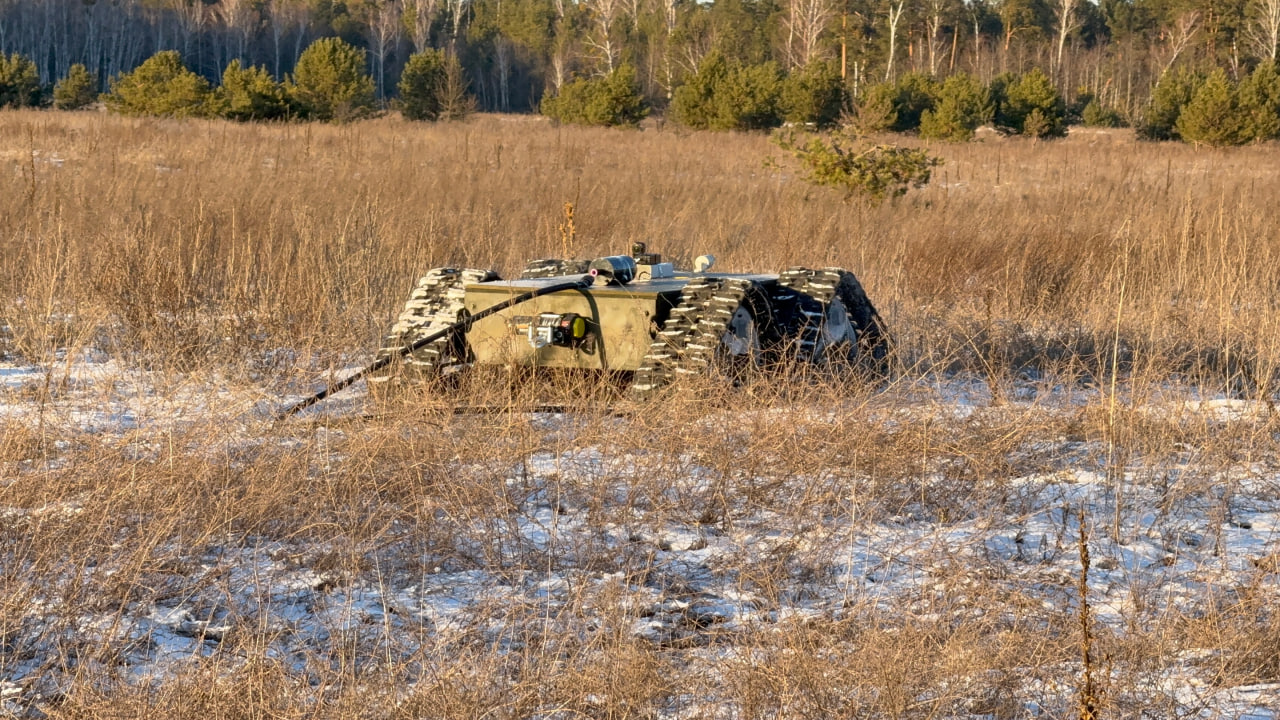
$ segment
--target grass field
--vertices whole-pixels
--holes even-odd
[[[1213,151],[1086,131],[1052,143],[999,140],[929,148],[944,159],[929,187],[883,206],[867,206],[806,184],[765,136],[556,128],[535,118],[490,116],[430,127],[387,118],[340,127],[133,120],[97,114],[0,112],[0,712],[68,717],[680,717],[1097,718],[1179,717],[1274,718],[1280,692],[1280,424],[1277,420],[1280,146]],[[417,275],[446,263],[516,273],[526,258],[617,254],[638,239],[682,262],[712,252],[720,269],[775,272],[791,265],[844,266],[856,272],[896,338],[891,378],[873,385],[764,380],[715,395],[682,392],[660,403],[586,404],[578,412],[454,415],[445,403],[416,397],[371,412],[362,385],[296,420],[273,424],[269,411],[368,361]],[[492,383],[467,401],[516,406],[529,390]],[[565,203],[573,203],[575,234],[562,233]]]

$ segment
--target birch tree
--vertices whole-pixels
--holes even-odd
[[[945,41],[942,35],[942,29],[954,13],[955,7],[953,0],[926,0],[926,13],[925,22],[929,69],[930,75],[937,75],[938,71],[939,61]]]
[[[286,39],[292,34],[294,38],[294,47],[290,57],[289,67],[293,67],[304,48],[310,16],[305,4],[305,0],[269,0],[266,11],[271,34],[273,61],[273,73],[277,79],[283,78],[284,68],[282,62]]]
[[[445,0],[447,10],[449,15],[450,37],[451,41],[456,43],[461,34],[464,19],[469,9],[470,0]]]
[[[1195,37],[1199,28],[1200,15],[1199,11],[1189,11],[1179,15],[1165,33],[1165,53],[1168,57],[1162,64],[1160,75],[1161,78],[1170,70]]]
[[[1080,0],[1056,0],[1053,7],[1055,16],[1056,28],[1056,51],[1054,65],[1055,74],[1061,76],[1063,65],[1063,58],[1066,42],[1070,34],[1080,27],[1080,23],[1077,11]]]
[[[420,53],[431,47],[431,30],[439,11],[439,0],[406,0],[404,13],[405,23],[409,30],[415,52]]]
[[[611,73],[614,69],[617,58],[617,50],[613,38],[614,25],[624,11],[624,0],[584,0],[582,4],[589,14],[591,28],[585,40],[586,45],[595,50],[603,62],[603,74]]]
[[[233,57],[241,61],[242,65],[248,64],[247,49],[258,20],[258,10],[254,0],[220,0],[217,10],[228,37],[228,44],[234,43],[234,51],[228,46],[221,59],[220,65],[226,65]]]
[[[887,22],[889,33],[889,44],[885,78],[886,83],[894,77],[894,68],[896,56],[896,43],[899,24],[905,9],[905,0],[897,0],[896,4],[891,0],[888,6]]]
[[[793,67],[806,65],[818,57],[820,39],[835,15],[835,8],[831,0],[789,0],[787,16],[784,21],[788,29],[787,52],[789,66]]]
[[[401,39],[401,26],[400,22],[403,13],[399,0],[382,0],[370,9],[370,16],[367,23],[369,44],[374,57],[376,68],[376,87],[379,99],[385,99],[386,60]]]
[[[1246,36],[1256,56],[1260,59],[1274,62],[1277,57],[1277,48],[1280,44],[1280,0],[1251,0],[1246,7],[1247,19]]]

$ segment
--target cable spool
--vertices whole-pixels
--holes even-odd
[[[594,260],[590,263],[588,272],[595,280],[595,284],[625,285],[629,283],[635,278],[637,271],[637,263],[633,258],[626,256],[611,256]]]

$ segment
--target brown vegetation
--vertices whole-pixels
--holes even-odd
[[[639,717],[737,707],[744,717],[1025,717],[1034,701],[1067,716],[1081,672],[1074,518],[1085,467],[1103,478],[1091,521],[1094,709],[1100,718],[1188,714],[1191,701],[1169,690],[1160,673],[1186,663],[1205,679],[1201,701],[1223,688],[1277,681],[1274,541],[1263,535],[1255,558],[1221,556],[1223,538],[1278,498],[1276,420],[1266,409],[1275,390],[1280,243],[1277,147],[1211,151],[1074,136],[1058,143],[992,141],[930,149],[946,159],[929,188],[877,207],[854,204],[762,162],[775,150],[764,136],[556,128],[532,118],[481,117],[465,124],[413,125],[389,119],[338,127],[131,120],[95,114],[0,112],[0,353],[42,371],[0,398],[23,412],[0,426],[0,680],[16,678],[22,702],[65,717]],[[684,261],[710,251],[721,269],[775,271],[796,263],[853,268],[891,326],[898,347],[893,380],[878,387],[755,383],[708,404],[696,392],[614,416],[601,406],[556,419],[519,412],[461,416],[416,398],[369,417],[304,419],[274,426],[251,406],[304,390],[369,357],[414,278],[433,265],[492,266],[510,275],[529,257],[613,254],[637,240]],[[313,612],[335,614],[363,592],[382,605],[303,647],[288,644],[298,626],[272,620],[271,606],[291,604],[257,574],[296,579]],[[131,673],[132,659],[159,651],[136,619],[150,607],[185,608],[197,647],[154,683]],[[400,607],[438,574],[481,572],[503,592],[476,597],[458,624]],[[907,573],[925,578],[893,599],[876,593],[926,526],[956,532]],[[688,572],[671,559],[671,527],[716,546],[715,562]],[[1187,397],[1250,400],[1257,412],[1235,423],[1185,409]],[[1125,554],[1150,539],[1177,577],[1130,572]],[[121,376],[92,384],[72,369],[84,354],[115,360]],[[900,531],[903,544],[849,575],[848,555]],[[124,407],[131,420],[104,431],[75,412]],[[751,611],[727,618],[708,597],[736,591]],[[545,510],[548,539],[531,540],[519,524]],[[513,391],[475,386],[475,403],[510,403]],[[573,247],[559,231],[565,201],[575,203]],[[1199,590],[1170,600],[1160,584],[1186,581]],[[1062,531],[1022,538],[1037,517]]]

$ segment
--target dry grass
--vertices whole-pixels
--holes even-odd
[[[640,717],[734,709],[744,717],[1028,717],[1037,706],[1065,718],[1079,677],[1072,517],[1081,500],[1072,471],[1097,471],[1094,561],[1100,718],[1186,713],[1194,703],[1167,690],[1160,673],[1189,661],[1214,689],[1279,680],[1273,540],[1246,559],[1216,553],[1242,514],[1268,511],[1280,497],[1276,419],[1265,411],[1237,423],[1179,409],[1187,398],[1228,397],[1268,404],[1275,391],[1280,245],[1278,147],[1206,151],[1090,133],[1054,143],[993,142],[932,148],[947,160],[928,189],[884,207],[849,204],[762,163],[775,150],[763,136],[556,128],[531,118],[479,117],[467,123],[423,126],[387,119],[340,127],[131,120],[93,114],[0,112],[0,354],[41,371],[3,387],[15,415],[0,423],[0,677],[21,688],[13,705],[66,717]],[[878,387],[760,382],[716,398],[693,392],[618,416],[590,400],[611,390],[558,377],[548,395],[588,399],[568,417],[505,413],[456,416],[442,403],[412,398],[373,417],[319,418],[275,426],[250,411],[253,403],[315,386],[342,367],[366,360],[414,277],[433,265],[456,264],[514,272],[529,257],[609,255],[637,240],[684,261],[710,251],[723,269],[773,271],[795,264],[855,269],[896,335],[895,378]],[[471,576],[487,584],[455,618],[426,612],[436,579]],[[139,676],[174,639],[153,609],[184,610],[190,647],[158,678]],[[1125,554],[1148,539],[1179,572],[1175,578],[1132,572]],[[475,404],[518,404],[536,397],[484,378],[459,393]],[[86,356],[120,369],[120,376],[92,382],[73,367]],[[565,248],[559,228],[564,202],[575,202],[576,244]],[[1253,569],[1216,583],[1209,570],[1235,562]],[[1183,580],[1198,589],[1183,603],[1160,590]],[[690,542],[715,549],[703,565],[687,566]],[[303,608],[322,633],[280,609]],[[914,578],[892,598],[876,588]]]

